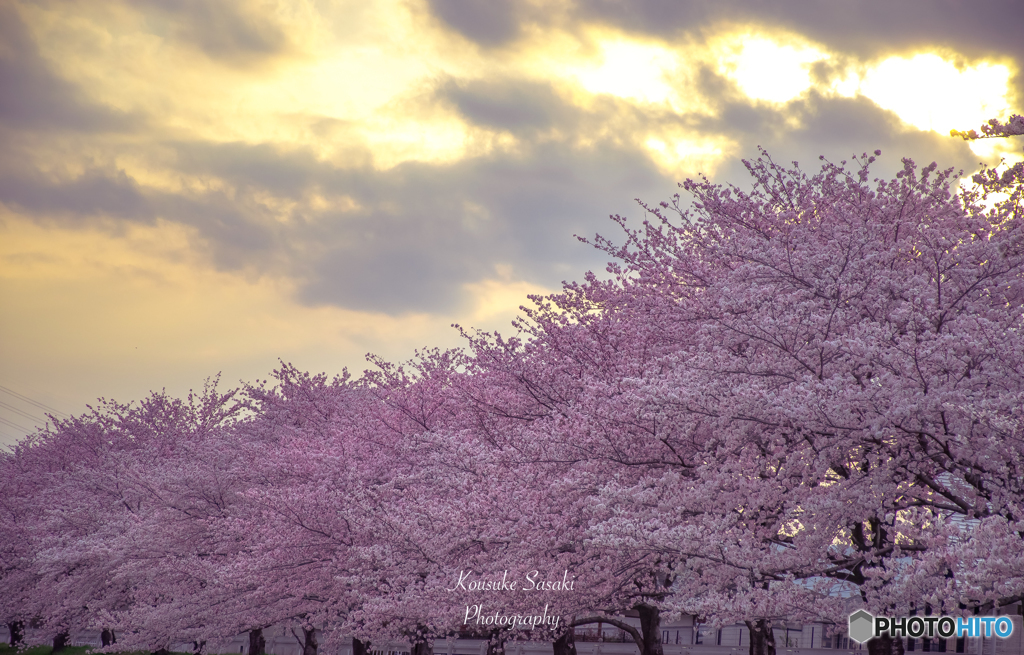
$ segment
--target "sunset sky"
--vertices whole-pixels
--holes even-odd
[[[1024,11],[1018,1],[646,0],[549,1],[461,0],[130,0],[0,2],[0,443],[10,444],[44,421],[45,407],[77,415],[98,397],[135,401],[160,388],[179,396],[221,371],[222,388],[268,376],[281,360],[314,372],[363,371],[368,351],[393,361],[411,358],[416,348],[460,345],[452,323],[504,332],[529,293],[549,293],[592,270],[603,270],[607,257],[576,240],[573,235],[619,237],[609,213],[643,220],[636,198],[655,204],[677,192],[677,181],[703,173],[714,181],[750,186],[741,162],[765,147],[775,160],[817,169],[819,154],[835,162],[877,148],[884,152],[875,172],[890,175],[905,157],[973,172],[980,162],[1019,161],[1022,139],[967,143],[948,134],[1024,110]]]

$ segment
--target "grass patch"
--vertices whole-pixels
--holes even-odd
[[[41,645],[33,646],[23,650],[12,649],[8,643],[0,643],[0,655],[49,655],[52,651],[52,645]],[[87,646],[69,646],[60,651],[61,655],[84,655],[92,649]]]
[[[52,645],[47,644],[34,646],[21,650],[11,648],[7,642],[0,642],[0,655],[51,655],[52,651]],[[57,655],[86,655],[92,650],[92,646],[67,646]],[[150,651],[120,651],[117,655],[151,655]],[[193,655],[192,653],[178,652],[171,651],[167,655]],[[232,652],[224,655],[238,655]]]
[[[52,645],[47,644],[34,646],[22,650],[12,649],[7,642],[0,642],[0,655],[51,655],[52,651]],[[86,655],[92,651],[92,646],[67,646],[57,655]],[[151,655],[150,651],[119,651],[116,655]],[[167,655],[194,655],[190,652],[180,652],[170,651]],[[222,655],[238,655],[237,653],[231,652]],[[205,654],[208,655],[218,655],[216,654]]]

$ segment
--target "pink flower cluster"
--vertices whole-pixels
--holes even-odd
[[[1010,117],[1008,121],[1004,123],[996,119],[990,119],[987,124],[980,126],[981,134],[974,130],[965,131],[951,130],[950,136],[958,136],[966,140],[972,140],[986,138],[1006,137],[1018,135],[1024,135],[1024,116],[1014,114]]]

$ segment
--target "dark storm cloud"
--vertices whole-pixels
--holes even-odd
[[[56,218],[94,217],[99,216],[120,218],[138,222],[150,222],[154,217],[154,210],[137,183],[122,171],[105,171],[97,169],[89,169],[79,176],[68,180],[56,180],[31,172],[10,172],[0,177],[0,203],[36,214],[43,214]]]
[[[543,130],[561,122],[573,113],[557,95],[551,85],[512,79],[463,82],[451,81],[441,87],[438,93],[439,97],[452,103],[460,114],[470,122],[476,125],[519,133],[525,130]]]
[[[177,155],[176,166],[181,170],[196,174],[208,174],[215,175],[239,187],[262,188],[282,197],[297,198],[323,171],[323,165],[317,162],[308,150],[285,150],[270,144],[259,144],[190,142],[173,144]]]
[[[864,57],[921,46],[948,46],[973,57],[996,52],[1019,53],[1023,50],[1019,36],[1020,21],[1024,14],[1017,0],[940,0],[933,2],[890,2],[886,0],[864,0],[860,2],[835,2],[831,0],[758,0],[693,0],[686,2],[671,0],[591,0],[577,5],[577,18],[605,22],[628,30],[668,36],[684,31],[697,31],[716,21],[747,22],[784,27],[829,45]]]
[[[807,174],[813,174],[819,169],[821,156],[836,164],[844,160],[850,162],[847,168],[857,168],[853,158],[880,148],[882,155],[872,167],[872,177],[890,178],[903,167],[902,158],[909,157],[921,167],[935,161],[942,168],[970,171],[977,167],[978,158],[964,141],[929,131],[921,131],[905,126],[893,112],[882,109],[866,98],[823,97],[811,91],[807,96],[782,107],[756,105],[736,99],[721,103],[719,115],[694,121],[691,126],[697,133],[717,133],[727,135],[739,144],[737,156],[726,160],[714,177],[716,182],[733,184],[742,189],[750,188],[750,178],[741,160],[758,158],[758,147],[762,147],[775,162],[788,167],[795,160]]]
[[[654,204],[673,194],[677,180],[664,176],[627,132],[584,148],[550,140],[525,138],[514,152],[498,152],[446,164],[408,162],[382,172],[367,166],[341,168],[317,159],[307,150],[232,143],[171,142],[182,173],[226,181],[234,192],[174,193],[144,188],[122,172],[93,170],[72,180],[56,181],[41,175],[4,176],[0,185],[0,201],[42,215],[60,214],[65,220],[94,215],[146,222],[159,218],[195,227],[218,268],[284,272],[302,281],[298,298],[309,305],[325,304],[397,314],[413,311],[451,312],[462,302],[463,285],[495,276],[495,264],[512,265],[517,279],[554,287],[563,279],[579,279],[587,269],[602,270],[608,256],[574,241],[573,234],[590,237],[598,231],[620,241],[619,229],[606,219],[612,212],[642,219],[635,197]],[[874,172],[889,175],[900,167],[900,156],[913,156],[921,165],[937,159],[941,166],[969,167],[975,159],[963,141],[910,129],[866,99],[825,98],[814,94],[783,107],[754,104],[721,87],[716,118],[650,115],[651,126],[673,120],[695,136],[726,136],[738,145],[737,156],[718,169],[714,179],[749,189],[749,177],[738,158],[756,158],[759,144],[779,163],[799,160],[810,174],[818,168],[818,154],[836,161],[880,147],[885,153]],[[507,114],[501,101],[474,114],[478,122],[513,126],[544,125],[567,110],[558,108],[544,89],[527,85],[522,93],[547,109]],[[329,197],[348,196],[354,202],[348,209],[315,209],[305,201],[314,190]],[[296,202],[297,209],[282,218],[259,200],[264,194]],[[581,113],[572,117],[580,133],[587,133],[606,118]],[[446,98],[461,92],[474,101],[487,89],[466,85],[446,87]],[[608,101],[594,105],[621,117],[621,108]],[[704,86],[717,89],[721,81],[711,75]]]
[[[273,215],[254,202],[248,202],[244,195],[231,197],[220,191],[194,195],[153,193],[150,201],[153,213],[161,218],[193,227],[205,241],[214,263],[218,268],[228,270],[251,269],[267,271],[276,267],[287,255],[284,251],[287,241],[283,237],[281,227],[275,224]]]
[[[447,25],[471,40],[486,47],[500,46],[514,39],[519,33],[519,2],[514,2],[483,0],[427,0],[432,13]]]
[[[0,140],[0,176],[0,204],[46,223],[70,228],[100,225],[116,229],[119,224],[152,224],[159,219],[194,227],[207,246],[208,254],[220,269],[267,268],[281,259],[280,251],[284,243],[274,215],[252,197],[252,190],[258,187],[260,179],[255,175],[248,189],[243,188],[230,196],[219,190],[196,193],[176,193],[145,187],[123,170],[93,166],[74,176],[57,176],[39,171],[30,153],[9,140]]]
[[[964,142],[912,129],[866,99],[825,98],[813,93],[781,107],[745,99],[732,82],[706,67],[697,70],[695,92],[714,109],[714,115],[676,115],[664,108],[634,105],[610,96],[595,97],[586,109],[571,106],[547,83],[493,77],[484,81],[444,80],[431,96],[478,128],[511,132],[518,137],[518,147],[447,164],[406,162],[386,171],[373,169],[369,152],[357,152],[346,168],[316,159],[310,150],[266,144],[184,142],[159,143],[176,153],[172,165],[186,177],[224,181],[231,191],[177,192],[147,188],[120,170],[89,167],[78,177],[58,178],[38,171],[29,151],[0,149],[0,202],[46,219],[71,222],[93,217],[147,223],[160,219],[194,227],[207,245],[212,260],[221,269],[270,271],[300,279],[300,301],[396,314],[414,311],[450,312],[461,303],[463,285],[495,276],[495,264],[510,264],[517,279],[554,287],[563,279],[579,279],[587,269],[602,269],[608,256],[574,241],[573,234],[589,237],[598,231],[621,241],[609,213],[642,217],[634,197],[654,204],[676,192],[676,181],[659,170],[641,147],[646,136],[670,127],[695,139],[726,139],[736,145],[735,156],[718,168],[714,180],[750,186],[740,158],[755,158],[760,144],[779,162],[800,161],[808,172],[816,171],[818,154],[835,161],[880,147],[885,153],[875,172],[892,174],[903,155],[945,166],[970,167],[976,160]],[[0,57],[0,119],[7,124],[93,129],[117,117],[83,102],[74,87],[49,73],[16,17],[0,21],[4,60]],[[287,45],[273,25],[253,21],[233,5],[185,0],[148,0],[149,10],[172,17],[173,28],[211,55],[230,59],[263,57]],[[698,30],[725,11],[712,3],[596,2],[583,6],[589,17],[657,34]],[[436,0],[431,5],[442,20],[483,46],[498,46],[517,36],[517,5]],[[822,4],[802,19],[809,29],[829,16],[837,21],[837,40],[866,27]],[[349,196],[349,208],[319,209],[307,200],[315,192],[330,198]],[[264,204],[266,196],[295,203],[284,217]],[[767,2],[740,9],[734,6],[736,20],[766,11]],[[326,119],[311,124],[328,139],[336,126]],[[782,11],[776,21],[798,20]]]
[[[400,221],[391,221],[395,236],[391,238],[375,232],[353,243],[331,249],[315,264],[315,273],[299,294],[302,301],[313,305],[332,304],[359,310],[367,310],[395,314],[426,311],[439,312],[458,306],[460,298],[459,282],[474,280],[481,271],[477,263],[463,257],[441,257],[418,246],[412,235],[418,236],[431,245],[442,245],[429,228],[438,226],[410,226]],[[375,221],[381,228],[390,221]],[[458,247],[458,243],[447,244]]]
[[[13,129],[54,129],[78,131],[105,131],[126,129],[137,121],[134,116],[90,103],[77,86],[55,75],[40,55],[23,22],[13,7],[0,3],[0,125]]]
[[[843,53],[866,59],[886,54],[945,47],[969,58],[1007,56],[1024,63],[1024,39],[1019,28],[1024,22],[1024,9],[1019,0],[937,0],[933,2],[893,2],[889,0],[866,0],[855,2],[838,2],[834,0],[687,0],[589,0],[574,4],[569,24],[594,21],[632,32],[673,39],[685,34],[698,38],[715,22],[749,23],[788,29]],[[434,13],[459,32],[484,46],[496,45],[515,38],[523,21],[544,21],[544,13],[526,13],[518,0],[495,0],[477,3],[472,0],[431,0]],[[1024,99],[1024,66],[1020,66],[1014,84],[1017,94]]]
[[[323,253],[309,263],[308,282],[300,294],[305,302],[392,313],[452,310],[460,301],[461,285],[494,275],[494,263],[510,263],[524,280],[555,287],[563,279],[579,279],[587,269],[602,269],[608,256],[576,243],[572,235],[591,236],[597,231],[619,240],[618,228],[606,219],[611,212],[639,218],[643,217],[633,198],[655,203],[673,194],[677,180],[664,176],[637,146],[603,142],[592,148],[573,148],[553,142],[536,143],[516,154],[498,153],[445,165],[406,163],[388,171],[342,170],[321,166],[293,153],[278,158],[279,175],[269,174],[275,167],[267,149],[232,146],[210,157],[211,173],[236,180],[258,158],[260,175],[294,180],[353,197],[361,209],[351,212],[320,215],[305,228],[301,240],[321,246]],[[865,100],[829,99],[812,96],[788,108],[804,117],[804,126],[795,129],[785,110],[725,101],[720,119],[693,122],[693,134],[726,135],[739,142],[739,157],[756,158],[760,144],[780,163],[798,158],[809,173],[817,169],[819,154],[836,162],[877,147],[887,151],[875,172],[899,170],[901,156],[911,155],[924,164],[936,159],[944,166],[969,166],[974,158],[965,144],[936,134],[907,130],[894,115]],[[738,158],[725,165],[715,177],[747,188],[750,179]]]
[[[909,128],[893,113],[882,109],[866,98],[828,98],[812,93],[806,98],[794,103],[792,109],[799,118],[799,126],[785,131],[777,130],[767,144],[784,149],[789,143],[798,144],[801,161],[809,161],[813,155],[822,154],[835,158],[844,158],[877,148],[885,149],[886,158],[892,160],[893,172],[900,167],[899,160],[905,156],[915,158],[921,165],[936,161],[944,167],[952,166],[967,169],[977,165],[977,158],[964,141],[930,131],[922,131]],[[822,151],[815,154],[814,149]]]
[[[133,4],[138,7],[155,10],[161,18],[170,20],[177,38],[195,45],[211,58],[240,61],[276,54],[287,48],[288,42],[287,36],[280,26],[253,12],[244,10],[238,2],[223,0],[145,0]]]
[[[303,302],[393,313],[452,310],[460,303],[463,284],[494,276],[495,263],[511,264],[521,279],[554,286],[570,272],[604,264],[604,258],[574,240],[573,234],[589,235],[605,227],[608,213],[632,211],[637,192],[662,197],[673,188],[638,151],[607,144],[581,151],[550,144],[529,148],[526,154],[485,156],[448,164],[406,163],[386,171],[340,169],[312,162],[301,154],[283,152],[274,163],[267,148],[236,145],[202,147],[203,160],[191,146],[189,165],[223,178],[254,182],[247,174],[258,159],[257,172],[269,179],[287,179],[296,198],[313,186],[328,193],[348,195],[359,207],[351,211],[328,210],[311,216],[283,235],[279,248],[291,251],[293,271],[308,281],[300,293]]]
[[[79,226],[97,218],[147,224],[159,219],[195,227],[216,267],[228,270],[254,270],[290,275],[304,281],[300,301],[391,313],[454,310],[463,300],[463,285],[495,276],[495,264],[512,265],[517,279],[553,286],[590,268],[603,268],[605,257],[572,237],[608,230],[607,214],[635,212],[635,196],[663,198],[674,188],[638,149],[606,142],[582,150],[558,143],[528,144],[514,154],[497,153],[448,164],[406,163],[382,172],[369,167],[341,168],[314,159],[307,151],[282,149],[269,145],[172,143],[182,173],[227,181],[234,190],[230,194],[220,191],[172,193],[143,186],[121,170],[94,169],[65,180],[35,172],[0,175],[0,202],[48,222]],[[302,203],[314,189],[329,196],[347,195],[355,201],[355,210],[313,209]],[[300,207],[284,219],[266,207],[259,198],[268,193],[276,198],[294,200]],[[0,162],[7,171],[13,170],[12,161]]]

